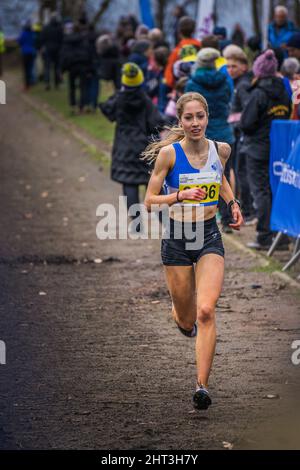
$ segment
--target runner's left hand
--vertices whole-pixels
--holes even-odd
[[[231,208],[232,214],[232,218],[234,222],[234,223],[229,224],[229,228],[230,227],[235,230],[239,231],[241,226],[244,222],[239,205],[235,203],[236,204],[233,204]]]

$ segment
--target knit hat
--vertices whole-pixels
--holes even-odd
[[[190,45],[186,45],[181,48],[179,53],[179,57],[182,62],[196,62],[197,58],[197,50],[194,45],[188,44]]]
[[[215,68],[215,61],[220,57],[220,53],[217,49],[211,48],[202,48],[198,53],[197,55],[196,68]]]
[[[256,78],[262,78],[270,76],[275,76],[278,68],[278,62],[275,55],[274,51],[270,49],[258,56],[253,65],[253,72]]]
[[[287,47],[291,47],[293,48],[300,49],[300,33],[294,33],[287,42]]]
[[[144,76],[142,71],[138,65],[134,63],[128,62],[123,65],[122,70],[122,76],[121,80],[122,84],[123,85],[127,87],[138,87],[142,85],[144,81]]]
[[[214,35],[223,37],[225,40],[227,37],[227,29],[224,27],[216,26],[213,31],[213,33]]]

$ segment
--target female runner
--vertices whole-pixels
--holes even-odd
[[[172,300],[172,315],[181,333],[189,337],[196,337],[197,386],[193,399],[194,408],[207,409],[212,403],[208,390],[208,382],[216,346],[216,329],[215,308],[222,289],[224,274],[224,250],[221,236],[216,221],[217,204],[220,195],[227,204],[232,216],[231,228],[239,230],[243,222],[239,202],[235,198],[228,182],[223,174],[226,162],[230,155],[231,149],[228,144],[210,141],[205,136],[209,116],[207,103],[204,97],[197,93],[191,92],[181,96],[177,102],[177,113],[180,127],[172,127],[166,138],[159,142],[154,142],[148,146],[143,155],[147,160],[155,160],[155,164],[145,197],[145,205],[148,211],[154,210],[154,205],[169,205],[169,234],[162,239],[161,252],[167,284]],[[166,195],[160,195],[163,185]]]

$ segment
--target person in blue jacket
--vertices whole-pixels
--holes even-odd
[[[36,39],[34,31],[32,29],[30,19],[25,24],[21,33],[18,39],[18,42],[21,48],[22,56],[23,60],[24,78],[24,88],[26,92],[32,84],[33,86],[33,76],[34,64],[37,52],[36,47]]]
[[[282,6],[277,6],[274,11],[274,21],[269,25],[268,32],[268,39],[271,47],[274,48],[285,47],[287,43],[295,31],[294,23],[288,20],[288,11],[286,7]]]
[[[194,72],[186,85],[185,92],[195,92],[199,93],[206,98],[210,112],[209,117],[209,121],[206,132],[207,138],[213,140],[233,145],[234,141],[234,136],[232,127],[228,122],[230,107],[232,96],[231,88],[226,76],[222,71],[216,69],[216,61],[220,56],[220,52],[213,48],[202,48],[198,53]],[[231,219],[225,203],[220,198],[219,205],[224,233],[231,233],[232,231],[230,227]],[[233,166],[230,159],[226,162],[225,175],[228,180],[230,179],[230,171]]]

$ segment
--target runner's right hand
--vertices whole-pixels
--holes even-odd
[[[206,199],[207,195],[206,191],[201,188],[194,188],[192,189],[187,189],[180,191],[179,196],[179,197],[181,201],[185,200],[189,200],[200,201]]]

